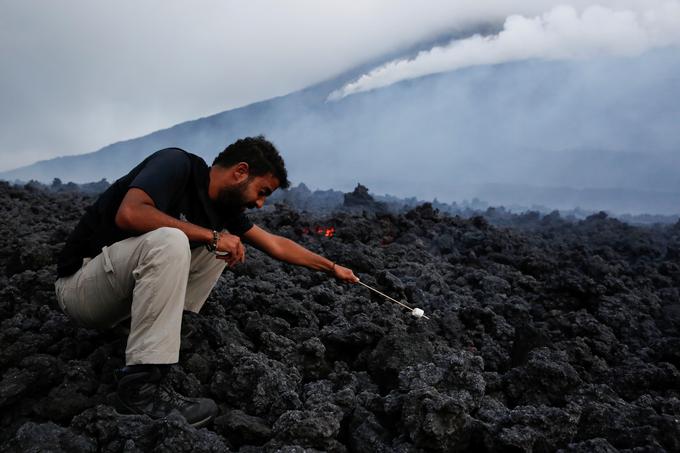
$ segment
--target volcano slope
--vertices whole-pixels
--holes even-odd
[[[0,183],[0,373],[0,442],[7,451],[243,451],[415,452],[420,451],[680,451],[680,264],[680,225],[652,228],[633,227],[600,214],[572,224],[555,216],[518,215],[514,227],[494,227],[483,216],[468,219],[444,217],[425,204],[403,215],[339,214],[318,218],[281,207],[254,216],[258,223],[354,269],[364,282],[424,310],[431,320],[413,318],[397,305],[374,296],[362,286],[338,283],[324,274],[277,262],[249,247],[246,263],[224,273],[200,315],[184,315],[180,362],[169,375],[175,387],[186,394],[212,396],[219,404],[220,414],[209,428],[193,429],[179,415],[153,421],[144,416],[118,415],[109,404],[113,370],[123,365],[125,338],[121,328],[103,332],[75,327],[54,305],[54,255],[92,197],[76,193],[57,194]],[[336,228],[334,238],[315,234],[317,226]]]

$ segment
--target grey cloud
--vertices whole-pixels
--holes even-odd
[[[364,2],[303,0],[277,1],[194,1],[164,0],[100,2],[85,0],[44,1],[34,0],[10,1],[0,1],[0,141],[1,169],[7,169],[42,158],[87,152],[115,141],[134,137],[187,120],[297,90],[355,67],[446,34],[463,32],[480,24],[501,23],[511,14],[537,15],[562,2],[541,0],[494,0],[483,2],[438,0],[415,2],[408,0],[379,0]],[[599,1],[604,6],[616,4],[635,9],[652,1]],[[580,9],[591,2],[575,0],[568,2]]]

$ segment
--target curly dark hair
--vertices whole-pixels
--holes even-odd
[[[261,176],[270,173],[278,179],[280,188],[285,189],[289,187],[290,183],[287,178],[287,173],[284,162],[275,146],[262,135],[254,137],[248,137],[240,139],[225,148],[214,160],[213,165],[218,165],[222,167],[229,167],[240,162],[246,162],[249,166],[250,175],[255,176]]]

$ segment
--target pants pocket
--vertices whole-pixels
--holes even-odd
[[[79,272],[74,275],[72,280],[69,280],[63,290],[63,300],[70,316],[81,326],[91,328],[102,328],[109,327],[125,316],[126,306],[124,299],[120,294],[121,290],[114,274],[114,269],[109,254],[108,248],[104,247],[101,254],[91,260],[87,260]]]
[[[103,260],[102,265],[103,271],[104,269],[106,279],[111,287],[112,293],[117,297],[121,299],[127,298],[121,287],[121,283],[117,280],[117,276],[111,259],[109,253],[109,247],[104,246],[101,253]]]

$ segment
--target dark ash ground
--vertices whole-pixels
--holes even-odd
[[[418,320],[361,287],[336,283],[322,274],[279,263],[250,248],[246,264],[225,273],[200,315],[185,315],[181,359],[171,376],[177,388],[187,394],[212,396],[220,405],[220,415],[210,428],[195,430],[178,417],[154,421],[142,416],[119,416],[107,403],[114,369],[123,365],[124,335],[76,328],[53,304],[54,256],[91,197],[76,193],[57,194],[0,183],[0,445],[8,451],[266,451],[407,452],[430,451],[680,451],[680,224],[655,228],[633,227],[599,214],[574,224],[554,216],[515,216],[510,227],[495,227],[479,216],[468,219],[442,217],[426,205],[403,215],[334,214],[320,219],[282,208],[255,217],[267,229],[292,238],[355,270],[365,282],[423,309],[433,320]],[[336,227],[333,239],[302,232],[319,225]]]

